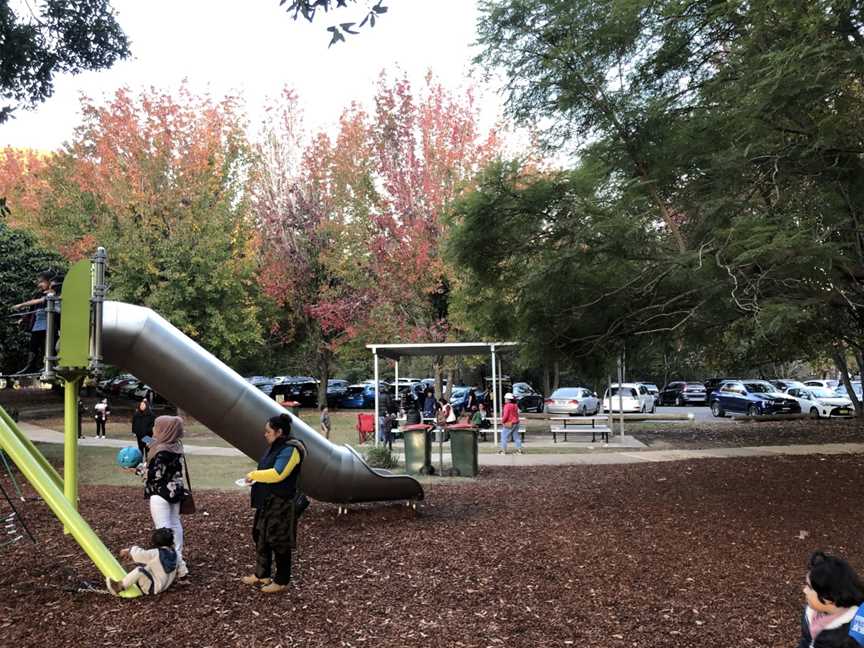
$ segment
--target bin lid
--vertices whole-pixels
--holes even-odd
[[[454,424],[448,425],[445,427],[449,430],[473,430],[477,427],[469,423],[456,423]]]
[[[283,407],[289,408],[292,407],[298,407],[302,404],[296,401],[283,401],[282,403]]]
[[[431,429],[433,426],[426,424],[413,424],[405,426],[401,426],[400,429],[402,431],[413,431],[420,430],[425,431]]]

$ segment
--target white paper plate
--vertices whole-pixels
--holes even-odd
[[[250,486],[252,485],[250,484],[255,482],[247,483],[244,477],[239,479],[234,482],[238,486]]]

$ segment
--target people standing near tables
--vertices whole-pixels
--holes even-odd
[[[518,408],[512,393],[507,393],[504,397],[505,403],[501,418],[502,431],[501,436],[501,446],[497,454],[506,454],[509,440],[512,437],[516,446],[516,454],[522,454],[522,441],[519,429],[520,420]]]
[[[477,390],[480,388],[476,386],[471,386],[473,387],[469,388],[465,408],[465,410],[469,412],[473,412],[477,410],[477,407],[479,403],[477,395]]]
[[[387,389],[379,391],[378,409],[379,437],[378,441],[386,443],[389,441],[392,446],[392,441],[390,432],[391,424],[391,415],[394,410],[392,399]]]
[[[491,425],[487,417],[487,415],[485,403],[480,402],[477,410],[473,412],[470,420],[471,424],[480,429],[488,429]]]
[[[147,447],[144,438],[152,436],[154,426],[156,418],[152,412],[147,398],[141,400],[132,417],[132,432],[136,439],[138,448],[144,457]]]
[[[94,406],[94,418],[96,422],[96,438],[106,438],[106,430],[107,424],[110,414],[110,410],[107,398],[104,398]]]
[[[422,413],[424,419],[435,419],[439,409],[439,402],[434,398],[434,390],[428,389],[424,400]]]

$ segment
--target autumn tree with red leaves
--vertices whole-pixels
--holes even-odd
[[[382,75],[371,117],[355,104],[343,114],[335,141],[321,134],[305,145],[296,96],[286,92],[259,150],[262,166],[256,177],[255,210],[262,233],[262,249],[267,263],[261,285],[280,306],[283,318],[278,327],[286,340],[316,365],[322,399],[330,369],[337,351],[343,357],[357,353],[364,343],[375,341],[442,341],[454,329],[449,310],[449,292],[458,277],[440,253],[445,236],[445,216],[450,202],[469,185],[474,174],[498,149],[494,132],[481,137],[471,94],[456,97],[430,78],[416,99],[407,79],[390,82]]]
[[[28,225],[42,240],[72,260],[92,254],[98,244],[109,251],[112,297],[152,307],[227,362],[237,362],[261,349],[254,229],[251,222],[246,186],[251,165],[251,152],[237,100],[199,97],[182,87],[176,95],[150,90],[136,95],[122,88],[105,104],[83,99],[83,120],[70,144],[51,158],[41,177],[45,184],[36,220]]]

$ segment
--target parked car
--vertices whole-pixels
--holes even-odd
[[[732,380],[738,380],[733,378],[711,378],[703,382],[703,386],[705,387],[706,398],[706,402],[710,403],[711,394],[718,390],[721,385],[725,382]]]
[[[263,376],[249,376],[244,379],[251,384],[270,397],[275,383],[271,377]]]
[[[318,380],[312,377],[306,376],[284,376],[280,382],[274,384],[270,396],[276,399],[281,396],[284,401],[291,401],[296,402],[305,407],[317,407],[318,395]]]
[[[122,390],[132,383],[137,384],[141,382],[132,374],[122,374],[108,382],[104,390],[105,394],[120,395]]]
[[[792,379],[774,379],[768,381],[773,385],[778,388],[779,391],[783,393],[788,392],[789,389],[796,388],[800,389],[805,387],[806,385],[800,381]]]
[[[646,387],[638,383],[624,383],[620,385],[614,383],[604,392],[603,405],[604,412],[613,412],[648,413],[653,413],[656,409],[656,401],[648,392]]]
[[[544,400],[543,395],[533,389],[530,384],[523,382],[513,383],[510,391],[513,393],[519,411],[524,412],[533,412],[542,413],[544,409]]]
[[[860,402],[864,397],[864,394],[862,394],[862,385],[861,381],[851,381],[852,387]],[[840,384],[835,391],[836,394],[842,397],[850,397],[845,385]]]
[[[642,381],[637,381],[637,383],[645,386],[648,391],[648,393],[655,397],[655,401],[657,400],[660,392],[660,390],[656,384],[648,382]]]
[[[697,404],[704,405],[706,402],[706,391],[705,387],[702,383],[694,382],[675,381],[668,384],[660,391],[659,400],[659,404],[664,405],[672,405],[683,406],[689,404]]]
[[[833,390],[836,390],[840,384],[838,380],[824,379],[809,379],[804,381],[804,385],[808,387],[821,387]]]
[[[350,384],[347,380],[337,379],[329,379],[327,386],[326,395],[328,406],[335,407],[340,407],[342,399],[345,395]]]
[[[555,390],[544,402],[546,412],[552,414],[583,415],[596,415],[600,410],[600,401],[596,393],[589,389],[581,387],[563,387]]]
[[[794,387],[789,389],[787,394],[800,402],[802,412],[808,412],[812,418],[831,417],[846,417],[854,415],[854,409],[849,398],[839,396],[832,390],[822,387],[805,387],[800,388]]]
[[[449,401],[456,415],[459,416],[465,408],[467,404],[470,392],[473,390],[478,402],[485,400],[485,393],[482,389],[464,386],[458,386],[453,388]]]
[[[374,408],[375,396],[374,384],[370,382],[349,385],[342,399],[342,408]]]
[[[738,413],[753,416],[776,414],[800,413],[801,407],[797,400],[777,391],[777,387],[766,381],[758,380],[747,381],[728,381],[722,384],[719,390],[712,394],[710,403],[713,416],[722,417],[729,413]]]

